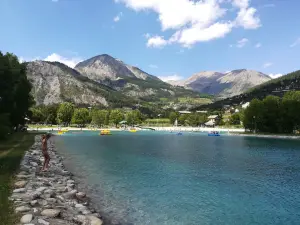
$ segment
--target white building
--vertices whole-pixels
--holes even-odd
[[[249,108],[250,102],[248,102],[242,105],[243,110],[244,108],[245,110],[248,106]]]

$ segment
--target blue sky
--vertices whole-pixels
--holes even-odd
[[[194,73],[205,70],[220,71],[227,71],[244,68],[257,70],[269,74],[284,74],[299,69],[300,55],[300,0],[204,0],[196,2],[189,0],[23,0],[0,0],[0,7],[0,51],[5,52],[13,52],[25,61],[37,59],[61,61],[73,67],[78,62],[93,56],[106,53],[120,59],[129,64],[137,66],[149,73],[168,79],[178,79],[190,76]]]

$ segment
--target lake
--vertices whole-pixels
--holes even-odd
[[[234,136],[208,137],[206,133],[185,133],[181,136],[169,132],[146,131],[137,133],[123,132],[116,132],[109,136],[100,136],[95,132],[69,133],[65,136],[56,136],[55,141],[58,149],[65,158],[68,169],[75,174],[78,181],[85,187],[88,194],[92,199],[103,216],[113,224],[156,225],[189,225],[226,224],[230,225],[253,224],[299,224],[300,218],[300,141]]]

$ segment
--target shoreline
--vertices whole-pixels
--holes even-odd
[[[75,182],[71,173],[65,169],[63,162],[63,158],[57,154],[56,148],[51,138],[48,144],[48,151],[51,158],[50,163],[50,169],[46,172],[39,172],[43,162],[43,158],[41,148],[41,136],[37,135],[35,138],[35,142],[25,154],[20,165],[20,172],[16,176],[14,187],[15,188],[10,198],[13,202],[14,208],[16,213],[21,215],[20,223],[23,224],[64,225],[64,224],[73,225],[79,224],[86,225],[102,225],[103,221],[102,218],[96,210],[91,207],[90,200],[85,193],[78,190],[78,186]]]
[[[234,136],[239,136],[250,137],[267,138],[284,139],[291,139],[295,140],[300,139],[300,136],[292,135],[285,135],[269,134],[249,134],[237,133],[233,133],[229,135]]]
[[[207,132],[211,131],[228,132],[236,132],[240,133],[241,132],[245,132],[245,129],[241,128],[221,128],[215,127],[217,128],[199,127],[154,127],[150,126],[146,128],[148,128],[154,129],[157,131],[179,131],[198,132]],[[98,128],[96,129],[84,128],[64,127],[61,129],[72,131],[98,131],[102,130],[119,131],[124,131],[124,129],[120,128]],[[28,131],[56,131],[60,130],[56,127],[54,128],[28,128]],[[149,130],[145,128],[143,129],[137,127],[134,129],[141,130]],[[128,130],[128,129],[129,128],[125,129]]]

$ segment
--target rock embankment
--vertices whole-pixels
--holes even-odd
[[[21,215],[20,224],[33,225],[102,225],[103,223],[99,214],[89,206],[89,199],[84,192],[77,191],[75,182],[72,178],[72,176],[64,167],[62,159],[56,152],[53,144],[49,143],[49,153],[51,158],[49,171],[45,172],[40,172],[44,160],[41,151],[41,136],[36,136],[35,144],[27,151],[21,163],[20,173],[16,177],[15,188],[11,197],[11,199],[14,203],[16,213]]]

